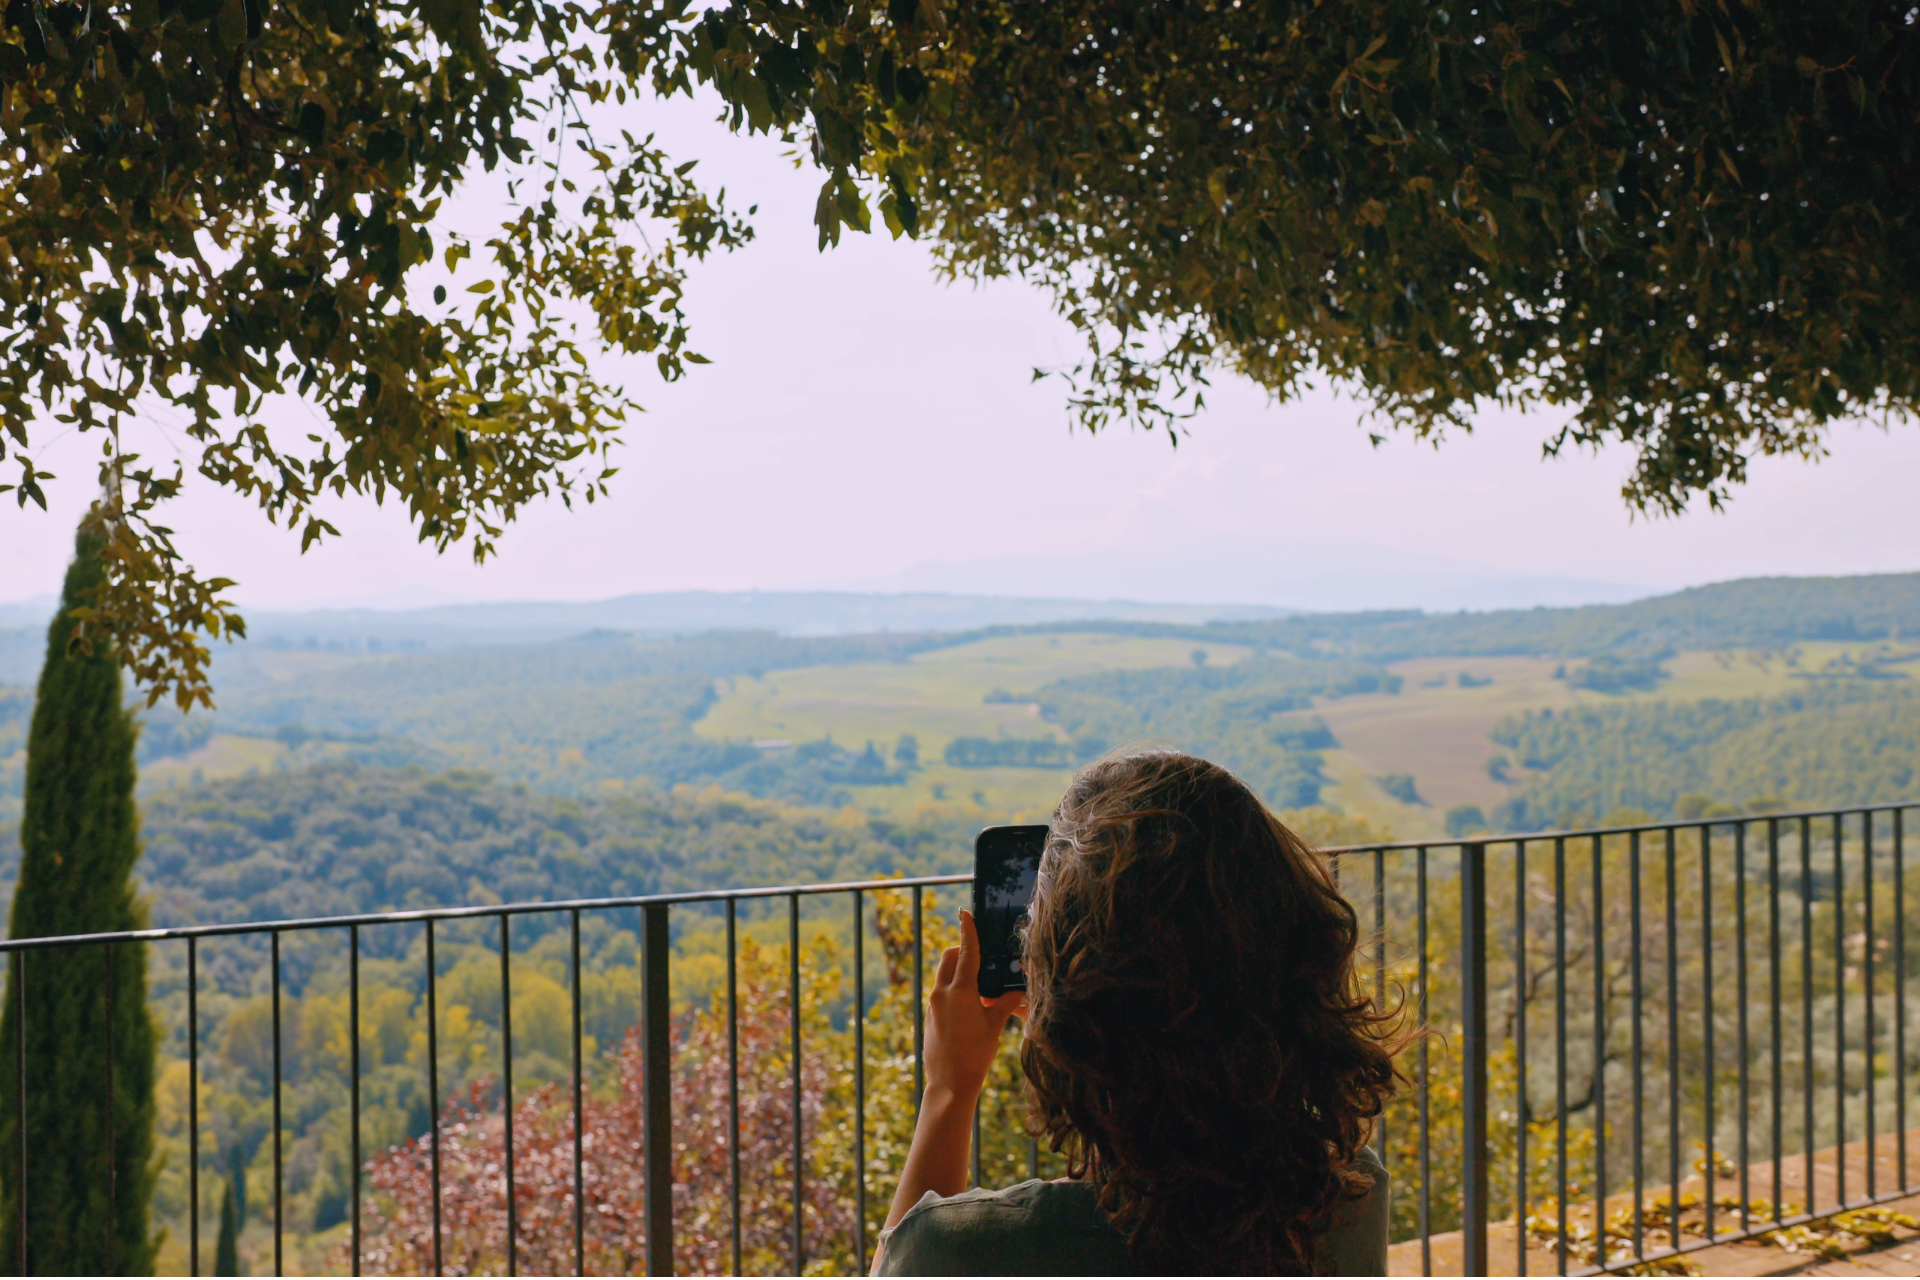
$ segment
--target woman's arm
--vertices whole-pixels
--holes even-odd
[[[884,1226],[892,1229],[929,1190],[947,1197],[967,1190],[972,1114],[1008,1019],[1024,1010],[1025,992],[1008,992],[991,1002],[979,995],[977,980],[980,964],[977,928],[970,912],[961,911],[961,946],[944,951],[928,1004],[925,1058],[926,1090],[902,1178]]]

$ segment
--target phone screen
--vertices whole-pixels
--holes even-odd
[[[976,840],[975,878],[973,884],[973,911],[979,931],[982,950],[979,990],[982,995],[993,999],[1008,990],[1025,990],[1026,979],[1021,967],[1021,942],[1019,931],[1032,898],[1049,828],[1043,825],[994,826],[982,830]]]

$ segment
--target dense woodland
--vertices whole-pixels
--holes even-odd
[[[1634,702],[1532,713],[1504,721],[1493,734],[1521,775],[1519,790],[1490,819],[1497,829],[1521,831],[1582,824],[1630,810],[1663,818],[1676,814],[1688,796],[1704,796],[1740,812],[1799,806],[1848,806],[1913,799],[1920,783],[1920,695],[1903,681],[1814,682],[1805,694],[1769,699]]]
[[[1377,666],[1352,662],[1304,660],[1282,655],[1255,658],[1232,666],[1208,666],[1201,651],[1191,667],[1103,673],[1054,682],[1035,692],[1045,714],[1073,737],[1084,758],[1135,740],[1171,742],[1225,764],[1250,782],[1271,804],[1291,808],[1318,805],[1324,780],[1319,752],[1335,743],[1322,721],[1306,712],[1315,697],[1398,690],[1400,678]]]
[[[239,778],[151,796],[144,802],[142,874],[157,925],[279,918],[507,901],[612,896],[956,870],[965,859],[970,832],[927,826],[907,828],[876,819],[754,801],[737,794],[630,786],[582,797],[556,796],[493,782],[481,774],[381,768],[346,762]],[[0,834],[8,876],[18,857],[14,829]]]
[[[341,914],[418,906],[595,897],[960,870],[969,853],[971,828],[903,827],[847,813],[788,808],[710,789],[609,788],[591,797],[555,796],[461,772],[438,775],[345,762],[247,777],[153,796],[144,803],[142,883],[155,925]],[[280,953],[290,1231],[297,1241],[337,1226],[345,1215],[351,1166],[341,1121],[345,1100],[345,938],[341,930],[289,934]],[[254,936],[205,942],[198,958],[205,1156],[217,1162],[236,1149],[262,1205],[270,1184],[272,1019],[267,941]],[[363,930],[361,999],[367,1056],[364,1105],[370,1154],[423,1131],[434,1108],[425,1086],[423,933],[413,925]],[[477,1106],[496,1105],[501,1014],[497,924],[443,925],[439,938],[440,1065],[446,1093],[476,1088]],[[523,1088],[563,1079],[569,1051],[566,941],[560,918],[525,917],[513,926],[515,1074]],[[620,1046],[638,1010],[637,915],[602,911],[583,919],[584,1025],[595,1088],[616,1088]],[[151,953],[153,1007],[163,1029],[159,1126],[170,1163],[156,1190],[156,1215],[180,1229],[186,1205],[184,1166],[185,955],[179,944],[156,944]],[[675,988],[703,1001],[720,969],[711,918],[683,910],[676,915]],[[750,905],[741,912],[746,936],[783,937],[784,917]],[[845,932],[838,915],[823,925],[810,905],[807,931]],[[18,865],[14,829],[7,829],[4,858]],[[833,1004],[843,1025],[846,993]]]
[[[1445,613],[1412,610],[1300,615],[1271,621],[1222,621],[1191,628],[1142,623],[1107,624],[1130,633],[1176,635],[1311,654],[1340,653],[1379,662],[1443,655],[1643,656],[1671,649],[1707,649],[1735,646],[1773,647],[1814,640],[1863,641],[1920,635],[1920,573],[1832,578],[1758,578],[1715,584],[1619,605]]]

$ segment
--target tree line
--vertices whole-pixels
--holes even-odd
[[[1545,656],[1571,659],[1609,656],[1622,661],[1655,661],[1670,650],[1785,647],[1810,641],[1877,641],[1920,635],[1920,573],[1836,577],[1779,577],[1732,580],[1622,604],[1446,612],[1405,609],[1303,614],[1270,620],[1222,620],[1196,625],[1119,621],[1076,623],[1077,630],[1210,641],[1317,658],[1339,656],[1378,664],[1435,656]]]
[[[1804,692],[1772,698],[1636,701],[1532,712],[1502,720],[1491,735],[1518,769],[1515,792],[1489,816],[1496,829],[1521,831],[1597,821],[1622,810],[1671,817],[1689,795],[1710,795],[1743,811],[1785,806],[1843,806],[1913,799],[1920,780],[1920,695],[1899,681],[1814,680]]]
[[[1166,741],[1224,764],[1245,779],[1271,805],[1282,809],[1317,806],[1325,780],[1320,752],[1338,744],[1324,722],[1308,713],[1315,698],[1400,690],[1402,678],[1372,663],[1268,655],[1253,657],[1236,664],[1105,672],[1054,681],[1033,692],[1043,711],[1087,755],[1136,741]]]

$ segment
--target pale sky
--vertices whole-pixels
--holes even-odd
[[[1277,604],[1314,608],[1408,605],[1441,608],[1589,602],[1756,574],[1841,574],[1920,570],[1920,511],[1910,492],[1920,469],[1920,429],[1846,426],[1832,434],[1833,457],[1818,466],[1761,460],[1726,515],[1702,509],[1677,520],[1633,519],[1617,494],[1630,460],[1624,452],[1543,462],[1539,449],[1555,420],[1493,414],[1437,451],[1403,439],[1373,449],[1354,405],[1324,395],[1276,408],[1252,385],[1223,376],[1177,451],[1158,433],[1071,434],[1060,383],[1030,381],[1033,366],[1071,364],[1078,341],[1037,292],[1012,281],[981,289],[936,281],[923,249],[876,234],[818,254],[810,219],[816,176],[794,170],[776,140],[732,138],[685,105],[646,120],[741,205],[759,203],[757,243],[696,271],[688,294],[696,347],[715,362],[663,387],[646,359],[603,362],[650,410],[629,427],[611,502],[567,512],[556,504],[524,513],[495,562],[477,570],[463,551],[442,558],[416,545],[401,510],[354,501],[328,513],[346,536],[302,557],[294,534],[271,530],[247,504],[199,485],[169,513],[180,543],[205,572],[238,579],[237,599],[256,608],[385,607],[486,600],[583,600],[653,590],[835,587]],[[41,466],[59,473],[48,515],[0,500],[0,602],[56,592],[76,518],[90,496],[98,440],[69,436],[36,449]],[[164,457],[175,443],[155,428],[139,446]]]

